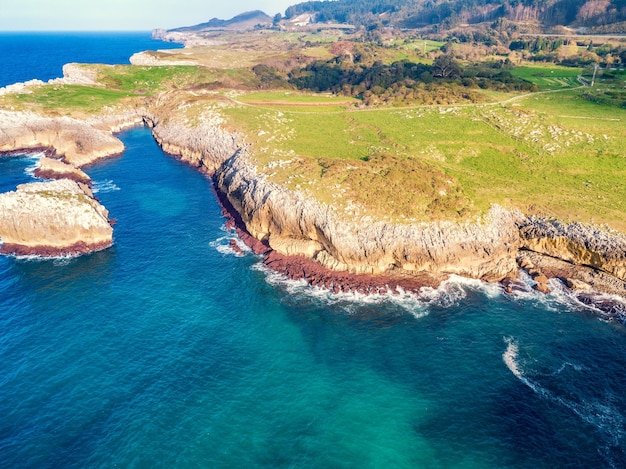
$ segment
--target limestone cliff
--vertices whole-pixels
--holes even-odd
[[[109,223],[107,210],[96,201],[90,191],[86,186],[67,179],[62,179],[56,181],[25,184],[18,186],[16,191],[0,194],[0,252],[21,255],[34,255],[55,256],[80,254],[109,247],[112,243],[112,228]]]
[[[257,239],[265,242],[278,253],[312,259],[328,269],[361,274],[410,276],[425,272],[441,272],[491,280],[500,280],[516,270],[515,257],[520,244],[519,234],[516,224],[522,215],[495,206],[483,219],[463,224],[443,223],[404,225],[341,218],[331,208],[303,195],[267,181],[251,162],[249,150],[238,138],[222,129],[218,118],[194,130],[175,123],[161,124],[158,118],[152,118],[153,134],[164,150],[214,175],[217,190],[225,197],[240,216],[248,232]]]
[[[158,115],[152,114],[144,118],[147,125],[152,128],[154,138],[164,151],[197,168],[204,172],[212,174],[229,158],[234,154],[241,145],[240,136],[226,131],[220,126],[223,122],[219,115],[212,113],[207,113],[200,124],[193,129],[177,121],[165,123]]]
[[[516,222],[521,215],[495,206],[482,220],[460,224],[454,222],[403,225],[363,220],[345,220],[329,208],[303,195],[266,181],[248,161],[246,149],[242,149],[216,172],[216,185],[240,214],[249,232],[258,239],[267,241],[271,248],[282,254],[303,256],[314,259],[329,269],[354,273],[376,275],[386,274],[413,275],[424,272],[438,272],[492,280],[499,280],[516,270],[515,256],[520,243]]]
[[[525,216],[519,212],[495,206],[481,219],[463,223],[446,222],[413,224],[394,224],[361,219],[349,219],[299,192],[292,191],[270,182],[258,172],[252,161],[251,150],[239,137],[224,130],[218,117],[209,118],[199,128],[191,129],[180,123],[166,123],[153,116],[149,119],[155,137],[164,150],[214,176],[217,191],[237,213],[246,229],[254,238],[263,242],[277,253],[310,259],[333,271],[382,276],[416,277],[423,273],[446,273],[494,281],[514,276],[518,268],[516,261],[521,248],[559,259],[571,265],[587,266],[620,279],[626,279],[626,236],[579,224],[570,225]],[[593,284],[602,290],[625,293],[625,283],[604,281]],[[576,276],[571,270],[567,278]]]
[[[626,236],[619,233],[606,231],[594,226],[586,225],[579,223],[566,224],[555,220],[548,220],[536,218],[527,218],[520,226],[520,232],[523,240],[522,247],[528,250],[563,260],[573,264],[591,267],[610,274],[622,280],[626,280]]]
[[[0,111],[0,152],[16,150],[16,149],[51,148],[55,149],[58,156],[63,156],[64,161],[77,167],[91,163],[101,158],[121,153],[124,147],[121,141],[115,137],[110,132],[98,129],[84,122],[65,117],[55,118],[47,118],[31,113]]]

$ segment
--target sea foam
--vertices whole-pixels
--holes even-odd
[[[501,286],[454,275],[440,284],[437,288],[427,287],[422,287],[419,292],[406,291],[399,287],[394,291],[389,291],[385,293],[375,293],[365,294],[354,291],[346,292],[333,292],[327,288],[309,285],[304,279],[292,280],[266,266],[261,262],[253,264],[252,269],[262,272],[268,284],[284,289],[290,296],[299,295],[320,301],[329,306],[339,307],[348,313],[354,313],[354,304],[373,305],[393,305],[401,308],[417,318],[427,316],[433,307],[446,308],[452,308],[457,306],[466,298],[469,291],[480,292],[489,298],[493,298],[502,294]]]
[[[617,407],[611,403],[616,399],[608,395],[601,399],[594,397],[579,397],[567,392],[559,393],[558,390],[551,390],[541,384],[542,375],[531,372],[525,372],[519,358],[519,344],[512,338],[507,336],[504,340],[507,346],[502,356],[503,361],[512,374],[536,393],[540,397],[568,409],[585,422],[593,426],[595,430],[607,437],[613,446],[618,446],[624,434],[624,427],[626,420]],[[581,375],[578,379],[584,379],[585,368],[579,365],[566,362],[561,364],[555,372],[542,376],[552,378],[570,368]]]
[[[105,180],[103,181],[94,181],[92,191],[95,195],[95,193],[105,193],[122,190],[111,180]]]

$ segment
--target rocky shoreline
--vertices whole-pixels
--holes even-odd
[[[19,185],[15,191],[0,194],[0,253],[23,256],[33,255],[51,257],[78,255],[104,249],[112,245],[112,235],[113,231],[108,215],[108,211],[96,200],[87,186],[67,179],[60,179],[47,182],[36,182]]]
[[[130,113],[106,116],[86,122],[64,117],[51,118],[39,116],[33,113],[0,111],[0,156],[28,152],[42,154],[34,172],[35,177],[52,180],[47,182],[34,182],[18,186],[15,191],[0,194],[0,253],[19,256],[61,257],[80,255],[105,249],[113,244],[113,222],[108,217],[108,212],[94,196],[90,189],[92,179],[81,168],[101,159],[121,154],[124,149],[122,142],[114,136],[112,132],[142,123],[141,114]]]
[[[195,129],[159,115],[157,110],[144,110],[85,122],[64,118],[46,118],[32,114],[0,112],[0,153],[25,148],[45,152],[39,175],[89,183],[88,176],[80,168],[98,159],[121,153],[124,146],[111,132],[143,123],[151,128],[154,138],[163,150],[212,177],[218,199],[242,240],[256,252],[264,255],[266,266],[293,278],[336,292],[382,293],[396,290],[419,291],[423,286],[435,287],[452,275],[502,283],[506,289],[514,288],[520,267],[531,275],[539,291],[549,292],[549,278],[558,278],[573,291],[609,293],[626,297],[626,239],[624,235],[577,223],[567,224],[558,221],[528,217],[517,211],[495,206],[482,218],[462,223],[446,222],[403,225],[340,217],[331,208],[267,180],[252,163],[252,150],[239,135],[226,130],[218,113],[207,114]],[[28,243],[15,242],[1,234],[5,251],[45,255],[55,252],[55,246],[40,239],[32,251]],[[77,253],[107,247],[109,241],[65,241],[67,250]]]
[[[253,251],[264,256],[268,267],[290,278],[334,291],[369,293],[395,291],[398,287],[405,291],[418,291],[425,286],[435,287],[454,274],[503,284],[505,290],[510,290],[518,277],[520,269],[527,272],[535,282],[535,290],[550,292],[549,279],[558,279],[569,289],[588,298],[604,293],[626,297],[626,284],[623,270],[626,245],[624,236],[577,223],[567,225],[557,221],[527,217],[518,212],[495,207],[485,220],[458,225],[452,223],[403,227],[365,225],[354,233],[355,223],[330,221],[329,209],[266,181],[249,162],[248,146],[237,144],[237,137],[217,128],[211,128],[211,146],[188,146],[189,141],[198,142],[189,129],[184,133],[163,129],[156,121],[151,121],[155,138],[166,152],[212,176],[217,197],[228,220],[228,224]],[[408,244],[416,239],[410,234],[417,233],[423,240],[417,254],[404,247],[389,249],[393,242],[385,245],[385,235],[370,239],[386,232],[396,239],[395,246]],[[353,252],[349,257],[339,244],[345,237],[360,240],[361,258]],[[385,259],[387,270],[378,262],[362,263],[368,258]],[[391,261],[380,253],[390,252],[397,257]],[[343,263],[347,259],[356,259],[360,262]],[[419,268],[409,268],[416,266],[415,260],[422,261]],[[181,139],[172,137],[186,135]]]

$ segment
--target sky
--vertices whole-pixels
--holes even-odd
[[[214,18],[229,19],[237,14],[252,10],[261,10],[271,16],[279,12],[283,13],[288,6],[303,0],[0,0],[0,32],[5,31],[147,31],[157,28],[167,29],[198,24]]]

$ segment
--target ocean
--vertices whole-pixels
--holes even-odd
[[[437,290],[424,290],[420,296],[401,294],[385,296],[333,295],[266,271],[259,257],[246,250],[239,256],[229,246],[235,234],[227,229],[208,177],[162,153],[146,128],[136,128],[119,134],[127,149],[122,155],[88,167],[97,196],[116,219],[113,248],[83,257],[49,260],[0,256],[0,468],[180,467],[185,468],[441,468],[622,467],[626,466],[626,331],[623,324],[604,321],[555,283],[549,296],[534,292],[526,278],[527,289],[507,296],[500,287],[454,277]],[[36,155],[23,154],[0,158],[0,191],[31,180]],[[92,55],[104,62],[123,60],[106,56],[108,40],[123,43],[133,52],[149,38],[137,36],[102,35]],[[23,65],[23,51],[2,46],[5,69]],[[50,76],[34,69],[24,73],[32,79]],[[44,71],[43,54],[29,59]],[[76,39],[69,35],[65,46],[70,52]],[[32,35],[27,42],[42,43],[42,35]],[[58,75],[57,62],[47,72]]]

